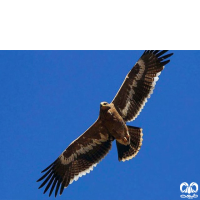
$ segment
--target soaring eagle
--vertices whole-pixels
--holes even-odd
[[[99,116],[95,123],[80,136],[70,144],[52,164],[42,171],[42,173],[46,173],[37,181],[43,181],[39,188],[40,188],[46,185],[44,193],[50,188],[49,197],[55,188],[55,195],[56,197],[59,190],[60,196],[66,187],[74,181],[78,181],[78,178],[90,172],[107,154],[111,148],[112,141],[116,140],[119,161],[124,161],[129,160],[136,156],[139,151],[142,144],[142,138],[143,134],[141,128],[126,125],[126,122],[129,122],[135,119],[139,114],[152,93],[159,76],[165,65],[171,61],[168,58],[174,53],[166,54],[166,50],[161,51],[157,50],[146,50],[142,55],[135,65],[126,76],[124,81],[118,92],[111,103],[103,102],[100,103],[100,111]]]

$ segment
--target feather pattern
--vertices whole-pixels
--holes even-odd
[[[153,51],[147,51],[144,52],[142,56],[128,74],[118,92],[114,98],[112,102],[119,113],[125,121],[131,121],[135,119],[140,113],[148,99],[151,95],[155,86],[159,76],[165,65],[170,62],[170,60],[165,60],[174,54],[172,53],[164,55],[167,51],[166,50],[160,51],[157,50]]]
[[[79,178],[93,170],[94,167],[104,158],[111,148],[111,144],[112,140],[108,134],[106,128],[102,127],[100,122],[97,120],[87,131],[69,145],[69,146],[52,164],[42,171],[46,173],[37,181],[43,181],[39,188],[40,188],[46,185],[44,192],[45,194],[50,188],[49,197],[55,188],[55,195],[56,197],[58,192],[60,188],[60,196],[65,188],[74,181],[77,181]]]

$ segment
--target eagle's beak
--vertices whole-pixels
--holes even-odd
[[[107,110],[110,108],[109,104],[105,102],[101,102],[100,105],[100,109]]]
[[[102,107],[105,106],[103,107],[107,106],[106,102],[101,102],[100,105],[100,107]]]

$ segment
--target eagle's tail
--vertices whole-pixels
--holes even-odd
[[[119,161],[124,161],[129,160],[136,156],[139,151],[142,144],[142,139],[143,141],[142,135],[143,137],[142,128],[135,127],[131,126],[128,126],[128,128],[130,136],[130,145],[124,145],[120,144],[116,139],[116,141],[118,152],[118,157]]]

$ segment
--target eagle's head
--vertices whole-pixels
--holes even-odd
[[[101,102],[100,105],[100,110],[107,110],[111,108],[110,104],[106,102]]]

